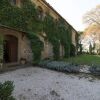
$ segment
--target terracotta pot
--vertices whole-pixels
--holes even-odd
[[[20,61],[20,63],[24,65],[25,63],[26,65],[26,59],[25,58],[21,58]]]

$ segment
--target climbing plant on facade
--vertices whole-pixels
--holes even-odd
[[[72,36],[70,28],[67,26],[67,28],[64,21],[60,19],[58,23],[58,33],[60,33],[59,36],[60,42],[61,44],[64,48],[64,57],[66,58],[70,56],[70,51],[71,37],[72,37],[71,34]]]
[[[38,11],[33,3],[29,0],[24,0],[24,1],[21,6],[21,7],[11,5],[9,2],[10,2],[9,0],[5,1],[7,0],[1,0],[0,2],[4,4],[2,6],[1,4],[0,15],[0,23],[8,26],[16,28],[20,30],[27,31],[27,30],[32,31],[34,30],[34,32],[41,31],[42,27],[42,21],[38,19]]]
[[[43,50],[44,46],[42,40],[41,42],[37,35],[32,32],[30,32],[32,33],[28,32],[27,36],[29,39],[31,43],[31,46],[33,54],[33,63],[36,64],[40,61],[41,57],[41,51]]]
[[[53,51],[54,57],[56,60],[59,59],[60,54],[59,56],[60,52],[60,44],[59,39],[57,35],[58,34],[57,31],[57,24],[55,20],[48,14],[45,18],[44,21],[44,25],[43,30],[46,34],[48,40],[53,46]]]
[[[70,51],[71,41],[72,35],[71,28],[70,27],[66,27],[66,25],[64,21],[60,19],[57,21],[56,19],[56,21],[49,15],[47,15],[44,22],[44,30],[46,33],[48,39],[51,44],[52,42],[53,48],[54,58],[59,59],[60,50],[60,46],[61,44],[64,48],[64,53],[65,51],[64,56],[65,57],[70,57]]]
[[[66,27],[65,21],[61,19],[57,20],[56,20],[48,14],[46,16],[42,21],[39,17],[39,11],[35,6],[30,0],[22,0],[21,7],[15,6],[10,4],[9,0],[0,0],[0,24],[6,25],[17,29],[23,31],[27,32],[27,37],[28,37],[30,41],[33,54],[33,59],[37,61],[40,60],[41,56],[41,52],[43,49],[43,42],[39,39],[38,34],[39,33],[44,32],[46,34],[46,38],[53,46],[53,51],[54,57],[55,59],[59,59],[60,55],[60,46],[61,44],[64,48],[64,57],[69,57],[70,55],[71,47],[70,47],[72,43],[71,44],[71,39],[72,35],[71,28],[69,25]]]
[[[23,2],[21,7],[22,11],[22,17],[24,17],[23,20],[23,22],[25,22],[25,24],[24,28],[26,25],[26,29],[29,31],[32,31],[37,33],[42,31],[43,27],[43,22],[40,18],[39,20],[39,13],[38,8],[37,10],[35,6],[31,1],[27,0],[23,0],[25,1]],[[24,23],[23,23],[23,24],[24,24]]]
[[[2,5],[0,5],[1,9],[0,10],[0,24],[7,25],[7,26],[15,28],[22,31],[26,31],[27,33],[27,35],[30,41],[33,54],[34,63],[35,62],[36,62],[40,60],[41,53],[43,46],[42,40],[41,42],[38,36],[36,36],[36,34],[42,30],[42,25],[43,25],[41,20],[39,19],[38,18],[38,11],[35,7],[32,2],[28,0],[24,0],[24,1],[21,6],[22,7],[18,7],[10,4],[9,0],[1,0],[0,3],[0,4],[4,4]],[[35,34],[32,33],[32,32],[37,33]]]

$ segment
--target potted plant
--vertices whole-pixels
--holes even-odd
[[[26,58],[21,58],[20,61],[20,63],[24,65],[25,63],[26,65]]]

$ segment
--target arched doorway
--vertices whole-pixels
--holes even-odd
[[[6,63],[17,62],[18,56],[18,40],[15,36],[9,35],[5,35],[4,38],[4,55],[3,60],[4,58],[4,63]]]

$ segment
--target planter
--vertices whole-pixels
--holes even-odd
[[[26,64],[26,59],[25,58],[21,58],[20,61],[20,62],[22,65]]]

